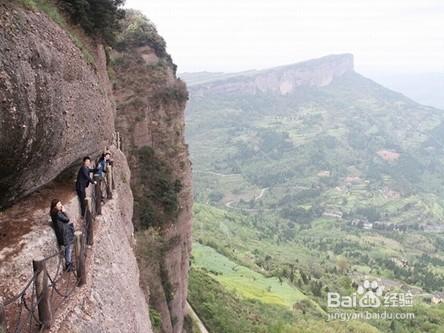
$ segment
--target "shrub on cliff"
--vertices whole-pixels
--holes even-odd
[[[96,35],[104,39],[107,43],[112,44],[115,38],[115,34],[119,29],[120,26],[119,21],[124,17],[125,11],[120,8],[124,3],[124,0],[59,0],[60,5],[69,13],[74,23],[81,25],[86,32],[92,35]]]
[[[182,185],[178,179],[171,179],[171,171],[165,163],[157,156],[151,147],[145,146],[138,149],[138,160],[140,175],[140,181],[135,192],[136,204],[139,212],[140,226],[142,229],[162,225],[172,218],[177,213],[178,207],[178,194],[182,189]]]
[[[172,86],[168,86],[163,89],[158,91],[154,97],[159,103],[164,105],[173,102],[171,101],[176,101],[180,103],[187,101],[189,97],[188,92],[186,86],[182,81],[178,81],[177,83]]]
[[[121,31],[116,40],[116,48],[121,51],[122,51],[130,47],[135,47],[148,46],[153,49],[158,57],[167,59],[171,64],[172,62],[171,58],[166,51],[166,42],[158,33],[154,24],[139,11],[131,10],[127,10],[125,17],[121,22]]]

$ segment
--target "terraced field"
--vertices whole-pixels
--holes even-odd
[[[232,261],[212,248],[198,243],[193,243],[193,263],[198,267],[205,268],[211,276],[221,283],[225,287],[246,298],[259,300],[263,303],[281,305],[292,309],[293,305],[299,301],[308,298],[299,290],[285,281],[281,283],[277,277],[267,277],[248,268],[240,265]]]

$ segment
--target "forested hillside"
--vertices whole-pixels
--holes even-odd
[[[194,76],[189,74],[191,98],[187,111],[188,136],[194,168],[195,194],[195,216],[192,282],[190,286],[191,300],[203,318],[217,317],[208,323],[215,332],[229,332],[218,327],[223,323],[229,324],[239,312],[250,332],[439,332],[443,306],[429,305],[433,296],[441,292],[444,285],[444,221],[443,162],[444,113],[440,110],[423,106],[356,73],[349,62],[349,55],[327,57],[304,63],[236,75],[203,73]],[[364,279],[375,280],[389,290],[412,293],[414,297],[415,324],[407,320],[358,321],[326,323],[327,293],[331,291],[350,296]],[[241,309],[232,312],[218,308],[219,299],[240,298]],[[193,281],[208,280],[207,289],[200,290]]]

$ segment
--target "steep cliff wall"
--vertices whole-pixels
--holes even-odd
[[[113,150],[113,156],[115,163],[115,170],[114,174],[117,186],[112,200],[106,203],[102,210],[102,214],[96,221],[95,240],[90,257],[90,266],[88,278],[88,284],[64,310],[58,315],[58,319],[52,331],[62,333],[139,332],[152,333],[148,307],[142,290],[139,286],[139,270],[133,248],[134,243],[132,217],[133,209],[133,199],[130,187],[130,171],[124,155],[119,150]]]
[[[290,65],[278,67],[272,69],[257,71],[252,71],[243,73],[222,75],[219,73],[214,73],[214,81],[211,81],[211,75],[209,75],[210,82],[199,84],[191,88],[193,91],[193,96],[201,96],[210,91],[212,93],[237,93],[239,92],[252,94],[265,93],[263,92],[285,95],[290,93],[301,86],[315,86],[319,87],[329,85],[334,78],[340,76],[349,71],[353,71],[353,55],[349,54],[341,54],[339,55],[332,55],[316,59]]]
[[[185,84],[175,77],[175,67],[165,49],[164,41],[157,33],[153,25],[137,12],[127,16],[127,22],[120,37],[119,47],[112,57],[114,73],[114,89],[117,106],[116,128],[123,134],[125,152],[129,159],[133,177],[131,184],[135,198],[135,218],[138,260],[141,271],[141,282],[150,298],[150,303],[160,314],[162,319],[161,328],[163,332],[182,332],[184,318],[186,307],[188,264],[191,247],[191,209],[192,203],[190,162],[188,156],[188,148],[184,141],[184,111],[187,95]]]
[[[86,154],[98,153],[110,141],[114,128],[114,112],[110,97],[111,92],[106,69],[106,59],[103,45],[91,43],[89,48],[94,58],[94,65],[88,64],[82,51],[75,45],[70,35],[42,12],[26,10],[8,1],[0,1],[0,10],[0,150],[0,207],[33,191],[56,177],[61,171]]]
[[[129,11],[115,50],[111,52],[112,67],[108,65],[104,47],[82,33],[80,28],[54,22],[53,18],[37,9],[29,10],[8,1],[0,0],[0,161],[0,207],[12,206],[0,212],[0,295],[9,298],[16,294],[32,273],[28,266],[33,258],[46,256],[57,251],[56,241],[48,221],[47,210],[51,198],[62,199],[77,230],[82,224],[73,182],[80,158],[89,153],[94,157],[110,144],[115,125],[121,131],[125,156],[118,150],[113,151],[116,162],[117,186],[114,198],[103,207],[103,215],[97,219],[95,242],[88,260],[89,269],[88,282],[57,313],[52,332],[151,332],[150,315],[147,300],[162,318],[156,329],[168,333],[182,333],[186,308],[188,266],[191,247],[191,166],[184,138],[184,108],[188,96],[185,84],[176,78],[175,67],[165,49],[165,43],[151,23],[136,12]],[[113,78],[113,90],[108,74]],[[134,238],[133,222],[136,229]]]

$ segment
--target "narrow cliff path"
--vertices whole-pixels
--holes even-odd
[[[46,224],[48,217],[49,203],[54,198],[58,198],[63,202],[67,202],[75,196],[74,185],[68,182],[53,182],[23,199],[13,206],[0,212],[0,251],[8,247],[16,247],[20,242],[21,237],[27,233],[34,226]],[[6,258],[0,255],[0,262]]]
[[[186,309],[192,318],[196,323],[199,328],[200,332],[201,333],[209,333],[209,332],[194,310],[187,300],[187,309]]]
[[[127,209],[122,208],[121,202],[130,192],[113,193],[113,199],[108,201],[102,208],[102,215],[96,218],[96,230],[94,243],[89,253],[87,285],[79,289],[76,294],[58,315],[53,328],[49,333],[61,333],[84,332],[105,333],[114,332],[118,333],[137,332],[152,333],[151,325],[145,314],[149,312],[148,307],[145,301],[144,294],[139,285],[139,276],[137,263],[132,248],[132,233],[131,216]]]
[[[31,277],[32,271],[29,266],[33,258],[44,257],[56,252],[58,249],[55,239],[55,235],[50,225],[48,213],[49,209],[49,204],[52,199],[56,198],[62,201],[66,207],[71,218],[75,225],[78,221],[79,209],[73,183],[69,179],[62,182],[58,181],[54,181],[25,198],[19,201],[13,206],[0,212],[0,294],[5,297],[9,297],[15,294],[23,287],[23,283]]]
[[[140,279],[138,266],[133,249],[134,245],[132,215],[133,217],[133,197],[129,182],[130,172],[126,158],[122,152],[118,150],[111,149],[114,163],[114,176],[115,186],[112,199],[108,199],[102,207],[102,214],[97,216],[94,222],[94,243],[89,250],[87,260],[87,284],[79,288],[72,300],[58,313],[57,318],[50,333],[71,333],[75,332],[90,333],[124,333],[135,332],[152,333],[151,323],[147,314],[149,310],[144,293],[139,284]]]

